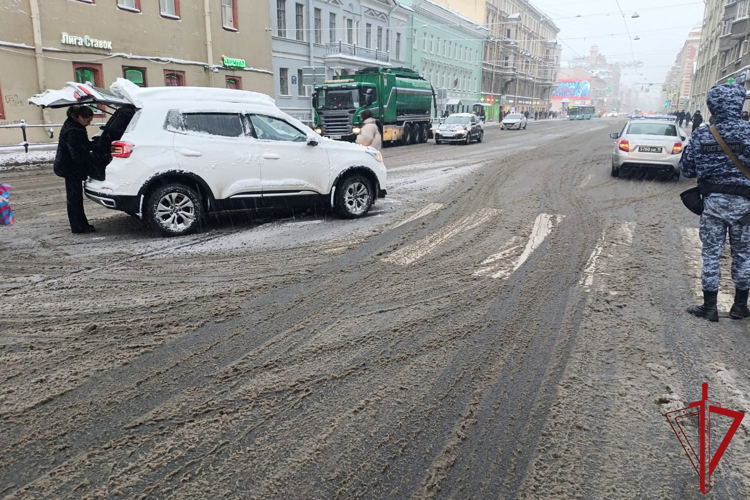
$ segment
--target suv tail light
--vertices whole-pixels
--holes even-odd
[[[625,152],[629,152],[630,147],[629,145],[629,141],[625,140],[621,140],[618,146],[620,150]]]
[[[135,146],[131,143],[123,141],[113,141],[111,148],[111,156],[114,158],[129,158],[133,151]]]
[[[683,147],[682,143],[675,143],[673,147],[672,154],[678,154],[682,153],[683,149]]]

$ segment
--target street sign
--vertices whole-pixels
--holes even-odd
[[[728,84],[733,84],[735,81],[735,79],[733,78],[729,78],[727,81]]]
[[[307,86],[320,85],[324,84],[326,77],[326,71],[325,67],[316,67],[306,66],[302,68],[303,81],[302,83]]]
[[[608,93],[611,93],[611,87],[608,87],[607,90]]]

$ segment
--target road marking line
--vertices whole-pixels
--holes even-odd
[[[582,276],[578,283],[583,288],[585,292],[591,292],[595,276],[603,277],[610,274],[606,272],[605,263],[600,258],[607,241],[612,240],[609,246],[609,253],[604,255],[611,258],[615,253],[620,257],[627,257],[628,255],[622,247],[627,248],[632,247],[633,239],[633,235],[636,225],[634,222],[619,221],[610,226],[605,227],[599,240],[588,260]],[[597,291],[603,291],[605,287],[601,281],[597,287]]]
[[[382,259],[383,261],[402,265],[408,265],[413,263],[430,253],[440,245],[450,239],[479,226],[500,213],[500,211],[495,209],[483,209],[469,215],[430,235],[416,242],[401,249]]]
[[[588,174],[582,182],[580,186],[580,188],[584,188],[588,186],[589,182],[592,180],[593,176],[593,174]]]
[[[444,204],[436,203],[431,203],[415,214],[403,221],[399,223],[392,227],[392,229],[395,229],[413,221],[428,215],[442,208]]]
[[[530,235],[523,251],[509,266],[506,259],[520,248],[520,242],[523,238],[515,237],[505,244],[499,253],[492,255],[479,264],[485,267],[475,272],[474,275],[481,276],[488,276],[498,279],[506,279],[514,273],[531,255],[541,244],[565,216],[559,215],[540,214],[536,219]],[[494,263],[500,261],[499,265]]]
[[[701,278],[702,272],[702,243],[700,239],[698,228],[681,228],[681,232],[683,249],[688,261],[688,267],[694,295],[699,301],[703,301],[702,284]],[[732,307],[734,301],[733,294],[726,281],[722,280],[717,300],[717,304],[720,310],[727,311]]]

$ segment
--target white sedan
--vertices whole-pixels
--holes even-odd
[[[527,119],[523,114],[517,113],[506,115],[501,124],[501,130],[510,130],[515,129],[519,130],[527,128]]]

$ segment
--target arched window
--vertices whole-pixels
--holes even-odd
[[[147,87],[146,72],[146,68],[123,67],[124,78],[130,81],[140,87]]]
[[[232,77],[227,76],[226,79],[226,88],[229,89],[241,90],[242,89],[241,78],[232,76]]]
[[[185,77],[184,72],[180,71],[170,70],[165,70],[164,73],[165,82],[165,86],[185,86]]]

